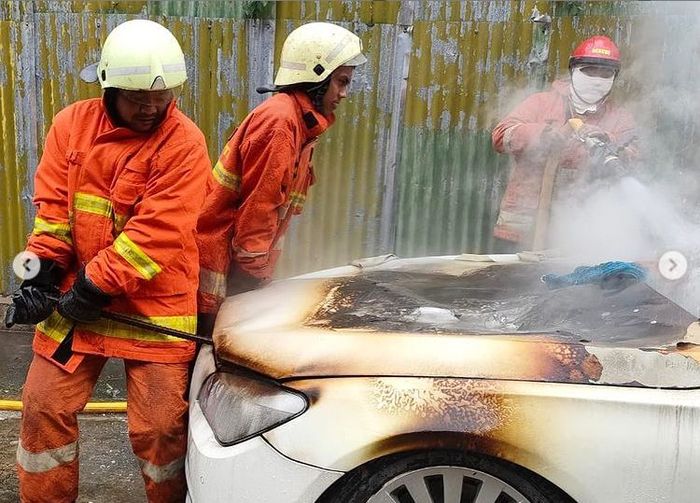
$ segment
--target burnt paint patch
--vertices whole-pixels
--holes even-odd
[[[585,383],[599,380],[602,374],[603,367],[596,356],[588,352],[586,348],[582,345],[554,343],[543,343],[541,347],[545,357],[537,360],[541,365],[541,372],[552,382],[562,382]]]
[[[562,265],[532,264],[517,263],[480,268],[460,276],[432,273],[397,271],[370,271],[357,276],[329,281],[325,299],[305,321],[305,325],[334,330],[359,329],[381,333],[395,332],[463,334],[546,334],[566,343],[589,342],[593,344],[613,344],[631,347],[653,344],[673,343],[682,338],[694,318],[645,284],[636,284],[618,292],[603,291],[598,285],[579,285],[551,291],[539,279],[544,273],[562,272]],[[425,307],[442,310],[445,314],[441,321],[425,320],[415,314]]]
[[[371,402],[376,409],[392,416],[401,417],[410,417],[413,421],[426,424],[433,428],[443,428],[456,429],[466,433],[483,434],[503,427],[510,421],[513,411],[512,401],[500,391],[497,385],[473,380],[440,378],[434,379],[412,378],[402,379],[376,379],[372,381]]]

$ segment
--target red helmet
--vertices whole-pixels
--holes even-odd
[[[620,53],[618,48],[612,40],[608,37],[599,35],[590,38],[580,43],[572,53],[569,60],[569,69],[576,65],[582,65],[589,64],[613,67],[616,71],[620,69]]]

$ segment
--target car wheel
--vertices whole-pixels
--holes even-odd
[[[348,473],[327,490],[317,503],[514,503],[560,503],[574,501],[543,479],[515,465],[491,458],[478,456],[458,451],[443,451],[439,450],[407,453],[389,456],[375,460]]]

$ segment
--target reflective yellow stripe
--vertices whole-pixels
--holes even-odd
[[[71,232],[69,224],[59,223],[51,223],[39,217],[35,217],[34,226],[32,233],[35,235],[45,234],[49,234],[66,243],[72,244]]]
[[[182,342],[182,339],[166,335],[153,331],[136,328],[112,320],[100,319],[98,322],[87,325],[82,325],[78,327],[98,334],[123,339],[130,339],[148,341],[171,342]],[[131,315],[130,313],[130,317],[161,326],[175,329],[194,334],[196,331],[196,316],[160,316],[146,317]]]
[[[73,462],[78,457],[78,443],[77,441],[58,448],[50,449],[37,453],[33,453],[23,448],[20,442],[17,451],[17,462],[26,472],[33,473],[39,473],[46,472],[59,466]]]
[[[237,191],[240,187],[240,177],[234,174],[227,171],[224,167],[220,160],[215,165],[213,169],[213,175],[217,182],[221,185],[233,191]]]
[[[58,312],[54,311],[47,319],[37,324],[37,329],[50,338],[59,343],[63,341],[70,331],[73,326],[73,322],[61,316]]]
[[[77,210],[103,216],[107,218],[112,218],[113,210],[111,201],[102,197],[90,194],[77,192],[74,196],[74,208]]]
[[[156,275],[162,271],[161,267],[154,261],[135,244],[123,231],[114,242],[114,249],[120,255],[146,279],[150,280]]]
[[[200,268],[199,281],[199,291],[205,293],[213,295],[219,298],[224,298],[226,290],[226,277],[221,273],[204,268]]]
[[[164,465],[156,465],[146,460],[137,457],[138,462],[143,473],[156,483],[161,483],[184,475],[185,458],[184,456]]]
[[[298,192],[292,192],[290,195],[290,204],[295,207],[299,208],[303,208],[306,198],[307,197],[303,194]]]

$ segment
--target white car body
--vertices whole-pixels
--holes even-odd
[[[405,326],[380,317],[373,326],[368,308],[376,299],[361,292],[354,301],[346,295],[357,285],[384,285],[379,279],[396,277],[409,286],[424,276],[444,278],[448,287],[482,281],[485,271],[497,275],[501,266],[517,273],[533,266],[515,256],[468,256],[411,259],[379,258],[274,283],[261,290],[229,298],[218,316],[214,337],[217,359],[209,346],[200,350],[190,392],[190,431],[187,463],[188,501],[195,503],[313,503],[344,475],[371,461],[415,450],[456,449],[501,460],[536,474],[578,503],[695,503],[700,493],[700,360],[698,324],[677,306],[651,302],[641,309],[660,309],[647,315],[667,317],[660,327],[655,318],[639,337],[595,335],[607,331],[604,311],[590,340],[544,330],[517,330],[500,333],[483,329],[483,319],[477,320],[477,331],[463,329],[471,323],[465,310],[452,320],[450,309],[425,305],[406,313],[395,307]],[[245,368],[307,396],[309,407],[291,420],[228,447],[220,444],[199,403],[200,389],[217,368],[217,363]],[[424,290],[426,297],[443,293]],[[399,288],[390,295],[404,295]]]

